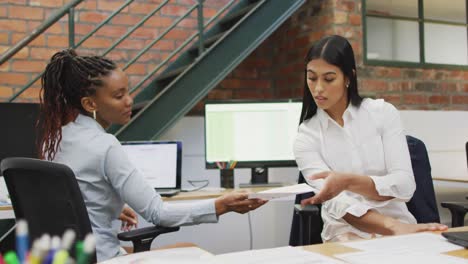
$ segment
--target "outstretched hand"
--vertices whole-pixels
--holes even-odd
[[[312,175],[313,176],[307,177],[312,180],[324,179],[323,185],[320,191],[314,196],[310,198],[301,201],[301,205],[304,206],[308,204],[319,204],[329,200],[339,195],[342,191],[346,190],[348,183],[348,176],[342,173],[331,171],[325,171],[320,173]]]
[[[254,210],[263,205],[268,201],[260,199],[248,199],[248,194],[244,192],[234,192],[222,196],[215,201],[216,213],[218,216],[228,212],[235,212],[243,214],[248,212]]]
[[[136,214],[130,207],[126,206],[124,206],[120,215],[118,219],[122,221],[121,226],[121,230],[124,231],[128,231],[132,229],[132,228],[136,228],[138,223],[138,218]]]

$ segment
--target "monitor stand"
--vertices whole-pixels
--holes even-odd
[[[268,182],[268,168],[262,167],[261,167],[252,168],[251,180],[250,183],[243,183],[239,184],[239,188],[245,188],[264,187],[279,187],[283,186],[283,184],[278,182]]]

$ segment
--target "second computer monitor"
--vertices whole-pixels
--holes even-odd
[[[205,107],[205,155],[207,168],[218,168],[217,162],[237,161],[236,167],[245,168],[252,168],[252,183],[258,183],[267,181],[267,167],[283,167],[296,166],[292,148],[297,131],[302,106],[301,102],[293,100],[282,100],[280,101],[228,101],[206,102]]]

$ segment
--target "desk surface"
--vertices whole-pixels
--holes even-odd
[[[313,252],[332,257],[336,255],[347,253],[355,252],[360,251],[353,248],[347,247],[338,243],[323,243],[325,244],[320,244],[305,246],[304,249]],[[458,250],[445,253],[444,254],[468,259],[468,249],[461,249],[463,250]],[[449,232],[462,231],[468,231],[468,226],[463,226],[465,227],[453,228],[449,229]],[[433,232],[436,233],[442,233],[440,232]]]

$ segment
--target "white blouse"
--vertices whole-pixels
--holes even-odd
[[[360,107],[349,105],[343,115],[344,127],[339,126],[325,111],[318,109],[316,115],[301,124],[294,144],[294,154],[299,168],[310,185],[317,185],[320,180],[312,181],[307,177],[323,171],[333,171],[369,175],[374,182],[378,193],[382,196],[391,196],[396,198],[386,201],[374,201],[354,192],[345,191],[322,205],[322,216],[324,223],[322,237],[324,241],[331,240],[337,236],[347,233],[353,233],[367,239],[371,235],[361,231],[348,224],[342,217],[347,213],[359,217],[371,209],[406,223],[416,223],[415,219],[408,210],[405,203],[410,200],[415,190],[415,184],[408,147],[398,111],[394,106],[381,100],[364,99]]]

